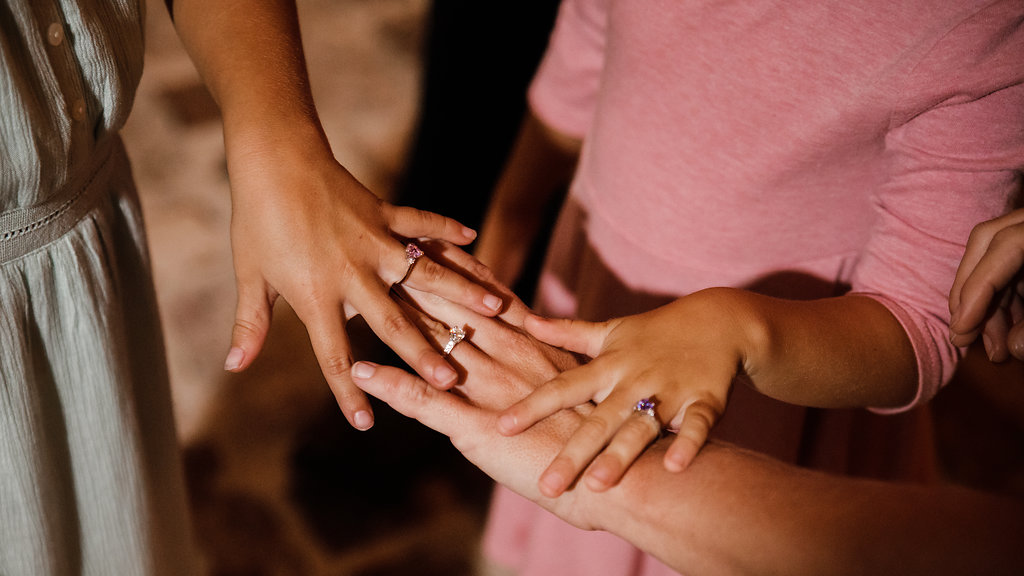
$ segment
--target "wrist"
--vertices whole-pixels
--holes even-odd
[[[696,292],[685,298],[694,300],[687,305],[695,304],[703,310],[710,311],[711,317],[707,320],[715,326],[721,349],[731,351],[737,359],[739,366],[749,375],[765,365],[765,359],[769,358],[775,341],[773,325],[771,321],[770,307],[766,305],[767,297],[743,289],[724,287],[715,287]]]

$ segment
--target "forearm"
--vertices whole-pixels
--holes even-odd
[[[735,290],[726,299],[736,298],[731,305],[742,326],[745,343],[741,365],[747,378],[758,391],[779,400],[800,405],[830,408],[857,407],[894,407],[903,405],[912,400],[917,390],[916,358],[908,337],[896,318],[878,301],[864,296],[850,295],[833,298],[805,301],[778,299]]]
[[[475,254],[480,261],[489,266],[503,283],[511,285],[519,275],[529,248],[537,235],[544,210],[555,195],[564,190],[571,178],[579,155],[581,141],[555,131],[528,112],[525,117],[507,163],[498,181],[485,217]]]
[[[607,530],[624,538],[684,573],[707,574],[766,573],[805,574],[965,574],[1014,573],[1024,568],[1024,555],[1018,541],[1024,532],[1024,503],[951,486],[931,487],[886,483],[831,476],[787,465],[758,454],[711,442],[684,473],[668,473],[661,464],[663,446],[656,446],[634,464],[618,487],[603,493],[590,493],[578,486],[574,498],[591,528]]]
[[[173,6],[175,25],[185,47],[222,112],[228,153],[236,137],[252,147],[247,153],[255,153],[292,143],[310,153],[329,155],[329,148],[314,106],[304,59],[295,4],[293,0],[269,0],[257,2],[242,0],[175,0]]]

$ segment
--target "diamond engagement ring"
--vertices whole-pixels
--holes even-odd
[[[448,356],[455,346],[464,339],[466,335],[464,329],[460,327],[454,326],[449,330],[449,339],[443,351],[444,356]]]
[[[651,417],[657,420],[657,417],[654,409],[655,403],[651,398],[643,398],[636,403],[633,408],[633,412],[643,414]]]
[[[403,284],[410,275],[417,261],[425,253],[414,243],[411,242],[406,245],[405,250],[406,258],[408,263],[408,267],[405,274],[402,279],[395,283],[396,286]]]

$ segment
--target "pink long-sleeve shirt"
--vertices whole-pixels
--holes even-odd
[[[1019,1],[858,1],[714,2],[571,0],[564,3],[548,53],[531,88],[530,101],[535,113],[553,128],[584,139],[584,150],[571,193],[587,212],[588,239],[607,266],[633,290],[678,295],[711,286],[747,286],[768,275],[791,272],[810,275],[880,300],[904,326],[918,359],[919,392],[911,406],[931,398],[952,374],[959,353],[948,341],[948,292],[971,227],[1006,211],[1020,190],[1024,155],[1024,5]],[[568,298],[562,311],[572,313]]]
[[[919,395],[903,411],[932,397],[951,375],[960,352],[947,342],[947,295],[971,227],[1006,211],[1020,195],[1024,153],[1024,8],[1022,0],[800,0],[741,2],[702,0],[564,0],[551,43],[529,94],[533,110],[548,126],[585,140],[581,161],[541,279],[538,303],[546,313],[593,318],[648,303],[647,295],[678,296],[711,286],[760,287],[775,276],[776,295],[799,297],[793,278],[815,278],[829,296],[852,290],[876,298],[891,310],[906,331],[918,359]],[[885,477],[924,477],[929,465],[927,415],[922,409],[882,418],[862,411],[811,411],[777,404],[737,386],[716,434],[783,459],[837,472]],[[673,571],[611,534],[579,531],[499,486],[484,543],[487,557],[523,576],[664,576]]]

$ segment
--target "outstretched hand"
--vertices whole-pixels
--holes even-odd
[[[959,346],[968,346],[981,334],[989,358],[995,362],[1002,362],[1012,356],[1024,361],[1024,209],[1019,209],[1002,217],[982,223],[975,227],[971,234],[950,294],[949,304],[952,319],[950,327],[952,343]]]
[[[245,142],[228,147],[234,209],[231,230],[238,296],[231,348],[224,367],[232,371],[244,370],[256,359],[265,341],[275,300],[283,296],[305,325],[323,373],[348,421],[358,429],[367,429],[374,423],[370,403],[350,379],[351,355],[345,328],[346,319],[360,313],[373,331],[431,385],[446,389],[456,382],[457,373],[416,328],[389,295],[392,284],[403,280],[406,286],[439,295],[483,315],[495,315],[503,306],[500,296],[423,256],[409,269],[405,251],[405,239],[431,237],[462,245],[473,241],[475,233],[452,219],[410,208],[393,206],[376,198],[335,160],[328,147],[279,145],[256,150]]]
[[[424,313],[403,302],[402,306],[438,349],[443,348],[449,337],[449,327],[465,327],[468,336],[451,350],[450,358],[464,372],[463,380],[450,391],[439,390],[417,376],[400,369],[359,361],[352,368],[353,381],[363,390],[387,403],[400,412],[447,436],[465,457],[497,481],[526,497],[538,502],[580,527],[591,527],[578,508],[571,504],[576,494],[568,493],[557,499],[546,499],[537,489],[536,478],[579,423],[581,416],[588,408],[562,411],[522,434],[510,438],[497,432],[498,411],[531,392],[537,383],[548,380],[563,370],[579,364],[572,355],[539,343],[520,328],[528,310],[517,298],[497,287],[510,303],[500,319],[485,317],[438,297],[403,285],[402,297],[419,307]],[[458,249],[449,248],[442,257],[454,267],[473,267],[472,276],[486,275],[493,280],[488,271]]]
[[[726,405],[729,390],[743,358],[737,324],[728,322],[716,293],[705,290],[644,314],[597,323],[528,317],[524,327],[540,341],[594,358],[586,365],[560,374],[502,413],[499,424],[504,434],[518,434],[557,410],[592,401],[599,403],[579,427],[541,477],[540,486],[545,495],[554,498],[585,472],[583,479],[592,490],[600,491],[616,484],[649,443],[657,438],[664,423],[678,433],[664,457],[664,467],[673,472],[686,468],[704,444]],[[642,399],[653,400],[654,419],[637,406]]]

